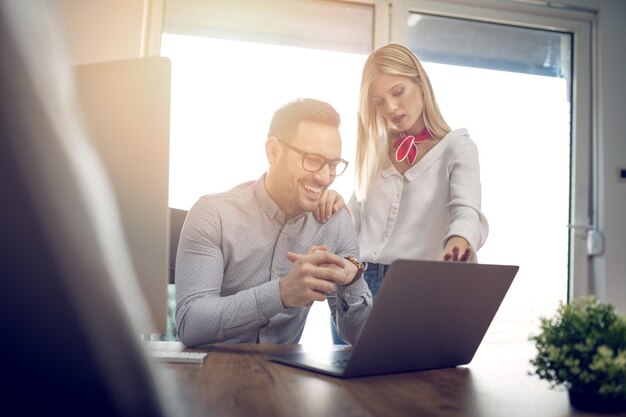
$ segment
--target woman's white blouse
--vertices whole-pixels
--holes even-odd
[[[359,235],[361,261],[388,264],[397,259],[421,259],[432,260],[439,259],[448,237],[457,236],[465,238],[476,252],[484,243],[488,234],[488,223],[481,210],[481,191],[478,152],[466,129],[459,129],[449,133],[420,160],[402,175],[392,165],[380,173],[370,185],[366,198],[358,202],[353,194],[348,204]]]

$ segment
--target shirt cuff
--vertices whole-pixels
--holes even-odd
[[[281,301],[279,284],[280,280],[276,279],[262,285],[255,287],[255,294],[258,312],[259,311],[267,321],[269,320],[275,315],[282,311],[286,310]]]
[[[348,306],[360,305],[363,301],[364,295],[369,294],[371,298],[371,293],[363,275],[359,279],[352,283],[348,285],[337,285],[336,291],[340,299],[344,301]]]

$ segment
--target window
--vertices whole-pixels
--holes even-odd
[[[467,127],[480,150],[484,210],[491,224],[490,237],[478,256],[481,262],[518,264],[522,268],[492,328],[491,341],[524,341],[538,323],[538,316],[553,311],[557,301],[588,292],[586,234],[590,219],[591,101],[591,18],[587,13],[534,5],[476,0],[471,6],[451,1],[410,0],[402,1],[364,1],[239,0],[235,1],[167,0],[161,54],[171,58],[173,78],[171,131],[170,206],[187,209],[203,194],[225,191],[236,184],[258,178],[267,166],[263,147],[273,110],[293,98],[309,96],[330,102],[342,115],[343,158],[353,162],[333,186],[346,198],[352,192],[358,91],[362,66],[370,51],[390,41],[407,45],[424,61],[446,121],[453,127]],[[305,328],[303,343],[330,343],[327,306],[316,302]]]
[[[329,102],[342,116],[343,159],[352,160],[356,134],[356,107],[362,66],[373,45],[373,7],[360,4],[322,1],[300,2],[289,0],[261,2],[179,1],[167,2],[165,26],[161,44],[161,54],[172,60],[172,102],[170,184],[170,206],[187,209],[202,195],[226,190],[242,182],[257,179],[267,168],[264,144],[273,112],[281,105],[298,97],[311,97]],[[332,185],[348,198],[352,190],[353,168],[352,163],[344,174]]]
[[[334,1],[210,1],[167,1],[164,32],[161,41],[161,55],[169,57],[172,63],[171,134],[170,157],[170,207],[188,209],[202,195],[225,191],[240,183],[257,179],[267,168],[264,145],[273,112],[281,105],[298,97],[310,97],[326,101],[335,107],[342,119],[343,158],[351,162],[344,174],[336,179],[333,185],[347,200],[353,189],[353,161],[356,138],[356,115],[361,72],[365,59],[373,48],[374,6],[355,3]],[[326,303],[315,303],[309,315],[302,343],[330,344],[330,315]]]

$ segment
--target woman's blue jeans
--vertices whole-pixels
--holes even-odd
[[[372,294],[373,300],[374,302],[375,300],[384,277],[389,268],[389,265],[371,263],[367,263],[367,268],[364,273],[364,278]],[[331,321],[330,325],[333,344],[343,345],[347,344],[339,335],[331,316]]]

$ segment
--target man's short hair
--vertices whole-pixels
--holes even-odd
[[[307,98],[299,98],[282,106],[275,112],[271,122],[268,137],[275,137],[282,140],[290,142],[295,135],[298,127],[301,122],[311,122],[339,128],[340,124],[340,117],[337,111],[328,103],[313,99]]]

